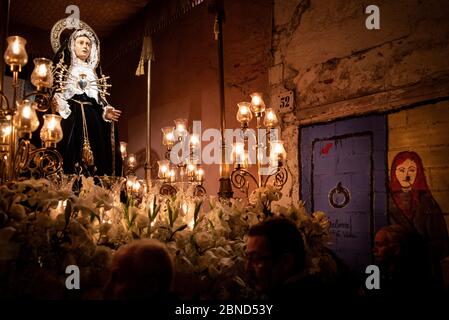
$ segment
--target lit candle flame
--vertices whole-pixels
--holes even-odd
[[[171,183],[172,182],[175,182],[176,173],[174,169],[170,169],[168,173],[170,178]]]
[[[5,127],[1,130],[3,131],[3,135],[6,136],[10,135],[12,131],[12,126],[8,126],[6,127]]]
[[[166,137],[168,141],[173,141],[175,140],[173,132],[168,132],[170,133],[167,133]]]
[[[45,64],[43,63],[41,63],[38,67],[37,72],[39,76],[43,77],[47,76],[48,70]]]
[[[134,182],[133,187],[132,185],[133,191],[138,192],[139,192],[139,191],[141,187],[141,183],[140,185],[139,181],[135,181],[137,182]]]
[[[22,110],[22,114],[23,118],[28,119],[31,117],[31,107],[27,105],[28,106],[24,106]]]
[[[55,128],[57,124],[57,123],[56,119],[52,117],[48,123],[47,127],[49,131],[50,129],[52,132]]]
[[[202,182],[204,177],[204,170],[201,168],[197,170],[197,180],[200,182]]]
[[[245,106],[240,108],[240,113],[243,114],[247,114],[249,112],[249,108]]]
[[[190,144],[193,146],[198,146],[200,142],[198,134],[192,134],[190,138]]]
[[[12,49],[13,53],[14,54],[18,55],[20,52],[20,46],[19,39],[15,39],[15,40],[12,45]]]

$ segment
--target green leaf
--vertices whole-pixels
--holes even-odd
[[[171,206],[168,201],[167,204],[167,208],[169,220],[170,226],[173,227],[173,211]]]
[[[129,206],[126,204],[124,204],[123,207],[124,213],[124,217],[127,222],[129,221]]]
[[[132,216],[130,221],[129,224],[130,222],[129,226],[132,226],[133,225],[136,218],[137,218],[138,214],[136,214]]]
[[[203,200],[202,200],[198,202],[195,202],[194,217],[194,227],[196,226],[199,212],[203,203]]]
[[[189,225],[185,224],[183,225],[182,225],[175,230],[174,233],[181,231],[185,229],[187,229],[185,228]]]
[[[239,285],[239,286],[243,287],[247,287],[246,283],[244,281],[241,277],[237,276],[236,275],[233,279],[233,281]]]
[[[153,212],[153,217],[155,218],[160,209],[160,205],[158,204],[156,200],[156,196],[154,194],[153,199],[153,209],[152,214]]]
[[[179,213],[179,208],[175,207],[173,210],[173,223],[177,220]]]
[[[155,219],[160,211],[161,207],[161,205],[157,205],[154,211],[153,212],[152,221],[155,220]]]
[[[70,200],[67,200],[67,202],[64,214],[65,218],[65,225],[68,226],[68,224],[69,224],[72,212],[72,204]]]
[[[150,222],[154,221],[156,218],[161,208],[161,206],[156,200],[156,196],[153,196],[153,204],[152,209],[150,209],[148,216],[149,216]]]
[[[179,227],[174,231],[172,233],[167,241],[169,241],[173,240],[174,235],[178,232],[184,230],[187,226],[187,224],[183,224],[185,225],[182,225]]]

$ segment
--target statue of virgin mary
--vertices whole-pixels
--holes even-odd
[[[62,117],[61,125],[63,130],[63,140],[58,144],[58,148],[63,158],[63,168],[65,173],[74,173],[77,167],[83,168],[83,172],[92,175],[115,175],[121,172],[121,159],[118,144],[117,124],[121,111],[109,105],[106,99],[107,90],[110,85],[106,83],[108,78],[103,75],[99,78],[97,74],[100,58],[100,44],[98,38],[90,27],[83,23],[81,28],[74,31],[63,45],[58,47],[54,45],[53,32],[58,23],[52,28],[52,45],[56,53],[54,58],[55,70],[55,91],[52,101],[54,108]],[[59,36],[61,33],[61,28],[59,28]]]

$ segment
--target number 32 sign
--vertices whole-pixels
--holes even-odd
[[[293,111],[294,103],[294,98],[293,91],[287,91],[282,93],[277,96],[277,103],[278,109],[280,113],[285,113]]]

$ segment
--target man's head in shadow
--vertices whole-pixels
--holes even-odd
[[[165,245],[156,240],[149,239],[138,240],[120,248],[114,256],[111,266],[111,272],[110,279],[105,288],[104,295],[104,299],[162,299],[168,295],[171,289],[174,275],[174,265],[167,249]]]
[[[247,250],[247,258],[246,267],[249,279],[257,290],[262,293],[269,293],[285,284],[287,280],[303,271],[305,266],[305,251],[303,239],[301,233],[291,221],[281,218],[270,218],[252,227],[248,233]]]

